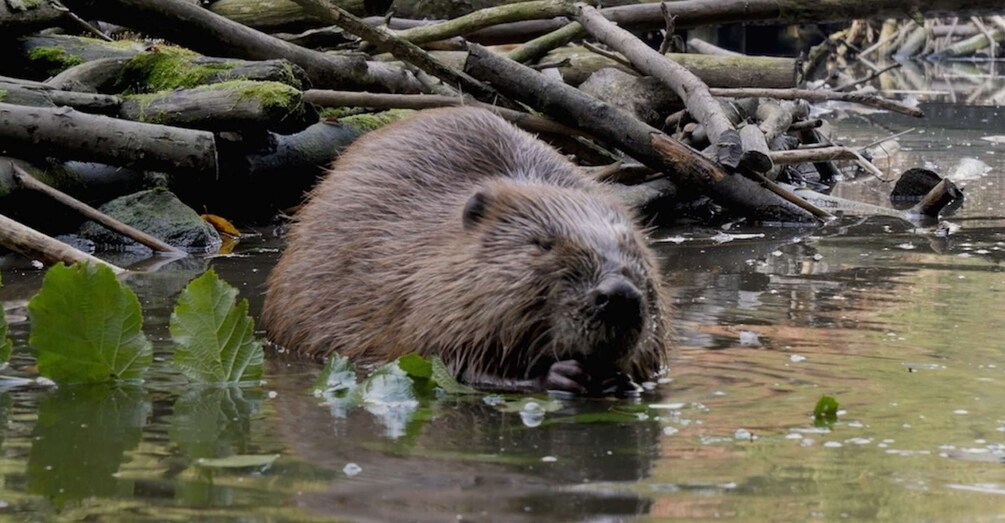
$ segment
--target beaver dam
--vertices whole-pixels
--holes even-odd
[[[53,3],[0,1],[0,276],[0,517],[16,520],[446,521],[805,520],[986,521],[1005,511],[1005,225],[1005,77],[1001,69],[1005,16],[1000,0],[858,1],[688,0],[667,3],[463,2],[320,0],[64,0]]]

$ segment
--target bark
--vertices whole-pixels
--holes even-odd
[[[125,272],[125,270],[74,248],[0,214],[0,244],[9,249],[32,259],[37,259],[47,265],[53,265],[59,262],[63,262],[69,265],[78,262],[88,262],[106,266],[110,268],[117,274]]]
[[[181,0],[65,0],[65,4],[82,15],[125,25],[152,35],[158,36],[206,55],[224,56],[255,60],[283,58],[302,67],[315,86],[399,92],[419,92],[422,88],[410,73],[387,64],[368,62],[361,57],[331,55],[300,47],[260,32]]]
[[[767,57],[725,57],[709,55],[669,53],[666,57],[682,66],[700,79],[710,87],[729,88],[751,87],[770,88],[792,88],[796,86],[796,60],[789,58]],[[595,72],[603,68],[612,67],[628,72],[636,73],[632,69],[610,58],[591,52],[580,46],[569,46],[554,51],[547,55],[541,62],[560,64],[556,69],[561,73],[566,82],[572,85],[579,85]]]
[[[742,146],[742,154],[740,162],[743,166],[756,172],[765,173],[772,169],[773,165],[770,155],[770,150],[767,143],[765,135],[755,124],[748,124],[740,128],[739,133]]]
[[[90,161],[164,172],[217,173],[215,140],[212,133],[129,121],[78,112],[68,108],[34,108],[0,103],[0,152],[17,151],[19,156],[43,157],[50,156],[83,161]]]
[[[611,142],[641,162],[656,170],[666,173],[678,188],[707,194],[734,211],[758,219],[803,222],[813,220],[810,213],[764,189],[758,183],[738,175],[730,174],[697,152],[668,137],[624,112],[590,97],[578,90],[504,57],[495,55],[481,46],[471,45],[465,70],[476,77],[491,83],[504,92],[567,125],[588,129],[595,135]]]
[[[15,178],[22,187],[45,194],[60,203],[75,210],[86,218],[94,221],[112,231],[127,237],[158,252],[187,257],[186,253],[146,233],[121,222],[78,200],[69,195],[51,187],[41,182],[14,164]]]
[[[284,84],[268,82],[235,81],[197,88],[161,92],[153,94],[126,96],[121,106],[120,117],[129,120],[212,131],[226,131],[257,132],[267,130],[287,134],[302,130],[318,120],[318,114],[312,106],[303,103],[301,92]]]
[[[739,164],[743,151],[739,134],[733,126],[709,91],[707,86],[697,77],[675,62],[666,58],[627,31],[619,28],[601,15],[596,9],[582,5],[579,16],[579,21],[590,33],[628,58],[637,69],[669,86],[683,101],[690,114],[705,127],[714,150],[714,157],[723,165],[734,168]]]

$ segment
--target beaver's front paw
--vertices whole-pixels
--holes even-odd
[[[588,388],[591,380],[590,376],[579,361],[573,360],[565,360],[553,363],[550,367],[547,374],[542,378],[542,388],[551,391],[558,391],[581,395],[585,395],[589,392]]]

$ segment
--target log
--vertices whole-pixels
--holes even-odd
[[[991,42],[985,34],[979,34],[974,36],[960,41],[947,47],[941,51],[930,55],[929,58],[933,60],[946,59],[964,56],[970,56],[985,48],[990,46]],[[1001,42],[1005,41],[1005,29],[996,29],[990,33],[995,42]]]
[[[19,156],[50,156],[83,161],[90,161],[163,172],[217,173],[217,152],[213,135],[207,132],[122,120],[79,112],[69,108],[36,108],[0,103],[0,151],[17,151]]]
[[[701,54],[721,56],[740,57],[745,56],[744,54],[722,48],[697,38],[691,38],[687,40],[688,51]]]
[[[125,273],[123,269],[52,238],[5,216],[0,214],[0,244],[31,259],[36,259],[47,265],[53,265],[59,262],[63,262],[69,265],[80,262],[88,262],[106,266],[110,268],[117,274]]]
[[[125,96],[120,111],[120,117],[128,120],[212,131],[239,131],[247,133],[268,130],[282,134],[288,134],[302,130],[318,121],[318,114],[312,106],[303,102],[301,92],[285,84],[273,82],[234,81],[194,88],[148,94]]]
[[[814,221],[811,213],[765,189],[759,184],[742,176],[727,173],[722,167],[710,161],[702,155],[618,109],[590,97],[577,89],[504,57],[499,56],[480,46],[471,43],[465,71],[475,77],[491,83],[506,94],[535,108],[564,124],[590,130],[595,135],[611,142],[636,159],[654,169],[665,173],[678,188],[696,193],[703,192],[735,212],[757,219],[796,222]]]
[[[398,37],[416,44],[421,44],[468,34],[484,28],[499,24],[519,21],[569,15],[573,14],[574,10],[566,0],[538,0],[515,3],[483,9],[440,23],[415,27],[396,32]]]
[[[81,111],[94,114],[117,115],[122,101],[118,97],[106,95],[58,90],[47,86],[33,86],[22,84],[17,84],[0,81],[0,102],[21,105],[44,107],[69,106]]]
[[[599,11],[591,7],[582,5],[578,16],[579,22],[593,35],[625,56],[640,71],[659,80],[673,90],[683,101],[689,113],[699,122],[704,125],[714,152],[713,156],[721,164],[731,168],[738,167],[743,151],[740,136],[704,83],[685,68],[661,55],[629,32],[616,26],[601,15]]]
[[[291,0],[218,0],[209,4],[207,8],[214,13],[257,30],[270,32],[288,29],[322,25],[322,21],[306,12],[297,4]],[[384,13],[390,6],[392,2],[388,0],[334,0],[338,6],[358,16],[378,15]]]
[[[751,123],[743,126],[739,130],[739,135],[742,146],[742,154],[740,162],[745,168],[761,173],[765,173],[769,171],[773,168],[773,163],[771,159],[770,152],[765,135],[756,125]]]
[[[24,170],[12,163],[15,174],[15,178],[21,186],[45,194],[60,203],[78,212],[86,218],[96,222],[112,231],[116,232],[150,248],[155,251],[180,256],[188,256],[186,253],[146,233],[121,222],[78,200],[69,195],[51,187],[37,180]]]
[[[953,16],[961,12],[980,13],[1001,13],[1001,0],[848,0],[821,2],[817,0],[679,0],[669,6],[677,29],[730,24],[764,23],[785,25],[790,24],[841,22],[857,19],[875,19],[915,17]],[[561,29],[569,25],[566,19],[557,18],[550,20],[537,20],[505,24],[480,30],[465,37],[470,41],[495,45],[504,43],[523,42],[531,35],[536,36]],[[657,2],[603,8],[602,12],[608,19],[627,29],[646,31],[663,29],[666,21]],[[555,39],[550,48],[556,48],[584,34],[579,26],[573,30],[566,29],[562,38]]]
[[[47,28],[61,25],[65,19],[65,12],[57,9],[55,5],[49,2],[32,2],[24,1],[20,2],[0,1],[0,33],[6,37],[15,37]]]
[[[418,92],[423,89],[412,74],[392,65],[365,61],[362,57],[331,55],[297,46],[247,27],[182,0],[63,0],[66,5],[83,16],[118,23],[170,41],[206,55],[232,57],[254,60],[285,59],[302,67],[315,86],[398,92]]]
[[[796,60],[790,58],[768,57],[728,57],[709,55],[670,53],[666,57],[680,65],[699,78],[710,87],[727,88],[751,87],[772,88],[792,88],[796,86]],[[541,62],[560,64],[557,69],[567,83],[577,86],[598,70],[611,67],[635,74],[632,69],[612,59],[588,51],[581,46],[568,46],[553,51],[543,58]]]

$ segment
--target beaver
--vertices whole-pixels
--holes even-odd
[[[558,390],[581,394],[611,392],[651,378],[663,368],[668,354],[668,302],[658,282],[658,266],[632,213],[599,183],[589,179],[554,149],[485,109],[472,108],[430,109],[365,135],[345,151],[299,211],[289,233],[287,248],[268,279],[263,318],[270,340],[286,349],[324,359],[335,351],[365,365],[386,362],[411,352],[440,356],[460,381],[485,390],[512,391]]]

